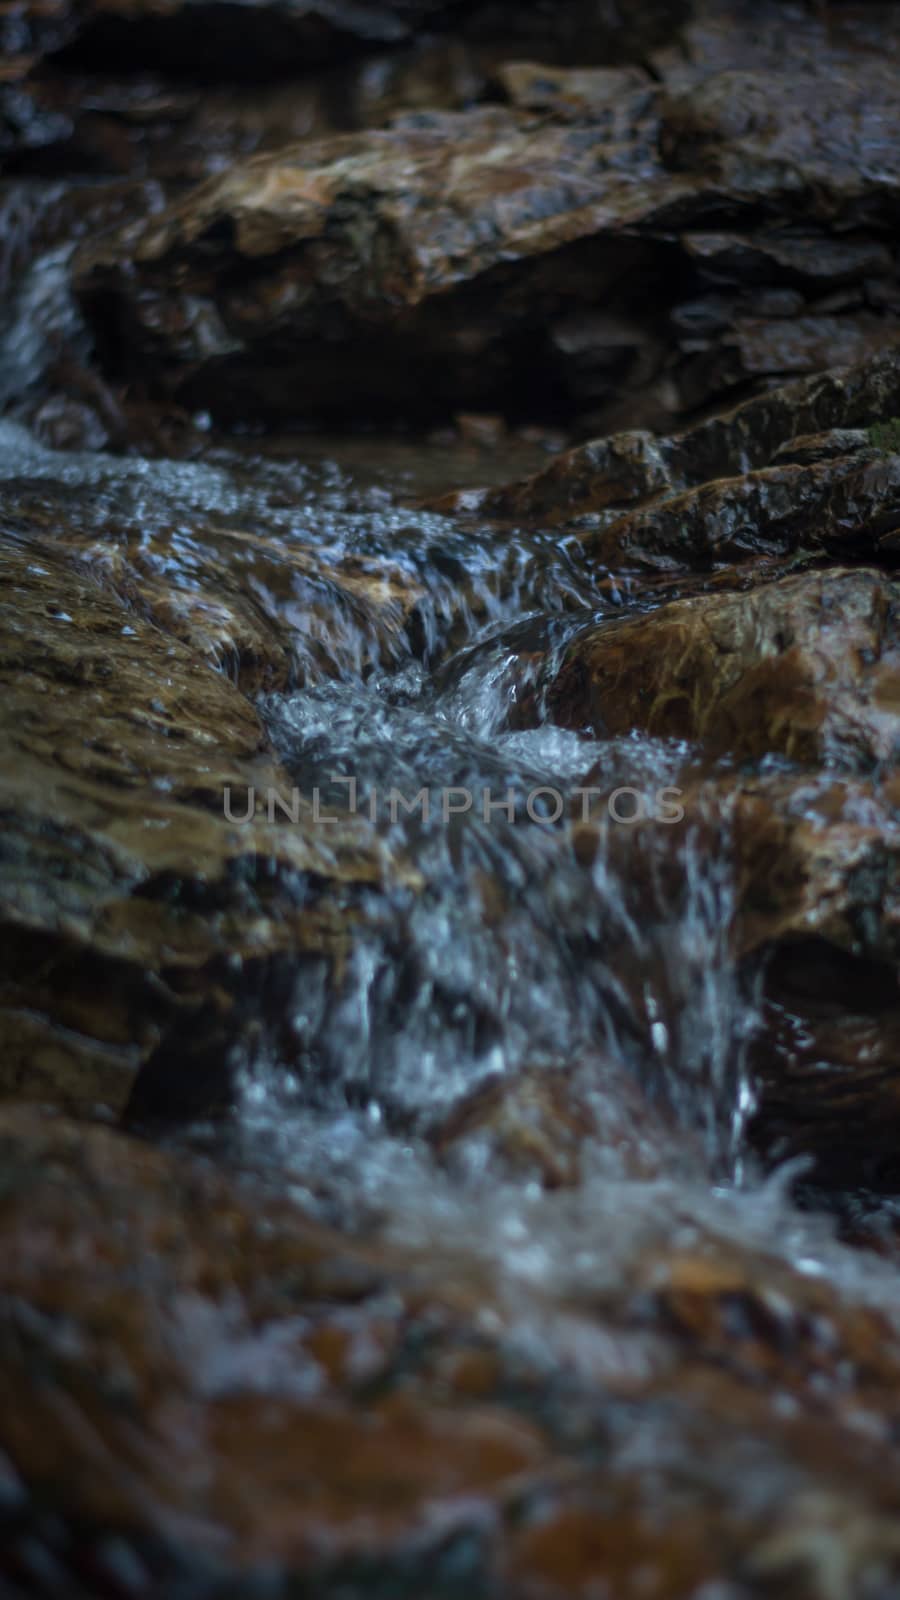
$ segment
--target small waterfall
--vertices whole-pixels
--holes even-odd
[[[686,818],[675,826],[649,819],[635,829],[600,810],[593,863],[578,857],[576,796],[584,785],[611,794],[621,786],[650,797],[677,784],[691,751],[682,743],[633,737],[603,745],[548,726],[500,733],[508,706],[507,693],[489,665],[465,703],[453,678],[445,698],[422,684],[418,704],[392,704],[384,685],[323,687],[265,701],[264,712],[277,752],[307,796],[319,794],[327,808],[344,806],[353,784],[356,809],[391,856],[409,862],[425,881],[420,891],[371,898],[339,999],[321,1009],[302,1096],[327,1104],[363,1103],[391,1122],[418,1128],[494,1076],[513,1076],[540,1063],[565,1072],[581,1060],[605,1061],[603,1072],[629,1073],[685,1128],[697,1132],[710,1172],[730,1179],[741,1176],[745,1128],[754,1104],[745,1058],[756,1010],[735,969],[731,945],[733,903],[727,818]],[[430,818],[390,805],[392,795],[411,801],[428,793]],[[441,815],[441,795],[473,798],[464,813]],[[554,791],[565,800],[565,815],[551,823]],[[549,808],[543,819],[532,797],[539,795]]]

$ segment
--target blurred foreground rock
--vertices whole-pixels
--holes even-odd
[[[900,1355],[896,1328],[864,1298],[847,1302],[760,1249],[724,1250],[714,1231],[679,1249],[653,1238],[589,1298],[533,1299],[526,1314],[514,1273],[459,1256],[449,1238],[427,1253],[355,1242],[195,1159],[150,1150],[111,1132],[7,1110],[0,1119],[5,1178],[0,1202],[1,1574],[9,1595],[135,1596],[178,1589],[210,1595],[303,1581],[322,1593],[359,1593],[377,1583],[413,1600],[424,1588],[531,1599],[591,1593],[602,1581],[620,1593],[682,1598],[709,1584],[741,1597],[789,1591],[810,1600],[832,1600],[836,1542],[847,1594],[866,1594],[871,1573],[890,1585],[899,1569],[896,1435]]]

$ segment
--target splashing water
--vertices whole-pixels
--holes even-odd
[[[704,1237],[777,1253],[797,1271],[838,1277],[847,1293],[900,1311],[900,1294],[889,1270],[838,1245],[825,1218],[800,1214],[790,1200],[791,1171],[761,1181],[745,1149],[756,1098],[746,1056],[759,1016],[760,974],[741,971],[731,948],[736,899],[728,813],[690,814],[677,824],[617,821],[603,804],[584,825],[576,792],[586,785],[604,796],[625,785],[645,797],[683,785],[699,758],[688,744],[634,735],[602,741],[549,725],[543,692],[577,630],[653,601],[628,599],[585,561],[578,539],[463,524],[397,503],[385,472],[351,480],[335,463],[269,459],[218,446],[191,463],[47,450],[11,420],[0,424],[0,463],[8,519],[61,506],[89,556],[103,540],[131,541],[175,585],[199,584],[208,554],[247,531],[270,542],[270,561],[305,551],[324,567],[390,563],[418,594],[415,610],[383,650],[363,603],[327,635],[327,659],[308,648],[309,597],[290,609],[257,584],[260,612],[286,624],[294,645],[294,686],[258,703],[270,740],[292,781],[334,813],[347,806],[349,778],[358,787],[358,818],[388,862],[404,861],[411,873],[364,890],[354,910],[354,937],[339,982],[323,962],[302,961],[279,997],[280,1014],[237,1062],[235,1111],[228,1126],[187,1131],[335,1220],[378,1228],[418,1250],[485,1259],[515,1305],[523,1293],[571,1300],[621,1281],[630,1260],[664,1241],[690,1247]],[[577,1185],[554,1192],[495,1164],[488,1139],[471,1138],[445,1160],[440,1139],[456,1111],[498,1088],[557,1077],[586,1109]],[[19,284],[4,337],[4,402],[22,394],[41,369],[49,336],[66,322],[63,256],[55,255]],[[471,793],[472,805],[442,814],[444,792]],[[432,807],[390,806],[391,793],[410,801],[427,789]],[[290,1063],[279,1041],[291,1034]]]
[[[466,529],[433,513],[410,513],[390,503],[381,484],[354,485],[334,466],[240,459],[221,449],[213,461],[177,462],[49,450],[11,421],[0,425],[3,477],[29,512],[64,502],[69,529],[84,533],[89,556],[104,537],[131,538],[177,584],[191,586],[212,535],[247,528],[282,551],[307,550],[324,564],[362,558],[402,565],[421,593],[416,626],[395,638],[392,656],[374,670],[362,618],[354,612],[331,646],[328,674],[305,655],[302,690],[264,697],[259,705],[272,742],[293,782],[331,809],[345,805],[352,779],[360,815],[386,856],[412,865],[421,888],[377,886],[364,899],[342,983],[336,987],[302,967],[286,1006],[300,1061],[288,1071],[275,1052],[244,1064],[244,1100],[282,1120],[285,1101],[332,1112],[361,1107],[368,1126],[402,1126],[420,1138],[448,1110],[487,1083],[537,1069],[577,1075],[614,1096],[623,1074],[639,1082],[683,1127],[698,1131],[709,1170],[740,1174],[743,1135],[753,1102],[743,1059],[755,1012],[731,962],[729,849],[725,818],[706,831],[649,820],[636,829],[600,810],[590,862],[574,849],[580,785],[608,794],[625,784],[648,798],[677,783],[695,755],[686,744],[640,737],[599,742],[546,723],[541,688],[584,621],[621,615],[570,540]],[[412,802],[426,790],[431,815]]]

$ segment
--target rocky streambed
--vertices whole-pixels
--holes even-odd
[[[371,3],[13,4],[0,8],[0,274],[0,1597],[375,1597],[500,1600],[884,1600],[900,1592],[900,289],[900,25],[890,4]]]

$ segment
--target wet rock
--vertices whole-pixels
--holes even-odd
[[[531,386],[541,380],[539,323],[560,321],[560,284],[541,276],[542,259],[594,234],[598,218],[616,203],[636,215],[653,203],[653,180],[629,170],[601,126],[587,137],[567,128],[547,129],[495,108],[455,117],[437,115],[357,138],[297,149],[266,167],[237,169],[172,212],[153,238],[139,228],[127,248],[140,256],[145,301],[137,317],[120,273],[122,239],[83,255],[76,271],[85,300],[119,329],[119,353],[152,371],[176,358],[170,381],[199,397],[216,366],[217,410],[343,413],[375,403],[371,374],[377,371],[380,409],[491,409],[490,400],[505,397],[513,370]],[[221,301],[209,269],[222,279],[203,241],[228,235],[246,264]],[[604,279],[610,283],[639,246],[611,241]],[[177,258],[187,265],[183,294],[173,299],[168,275]],[[597,162],[609,167],[610,194],[597,196]],[[436,406],[432,376],[436,361],[442,365],[443,400]],[[516,278],[537,279],[517,293]]]
[[[36,447],[23,431],[7,426],[8,468],[19,467],[3,485],[3,510],[8,524],[34,540],[65,543],[67,557],[115,592],[129,609],[190,646],[201,660],[225,672],[247,694],[390,665],[409,651],[407,629],[424,623],[413,615],[426,592],[411,561],[341,548],[340,525],[325,526],[326,555],[304,527],[302,474],[291,484],[274,469],[266,482],[253,485],[234,463],[231,471],[178,465],[157,469],[145,459],[126,462],[104,455],[74,457]],[[56,401],[46,401],[36,420],[40,426],[79,426],[82,416]]]
[[[140,1125],[226,1111],[251,1073],[270,1068],[306,1103],[374,1104],[408,1130],[449,1108],[501,1062],[515,1072],[525,1051],[540,1050],[572,988],[585,985],[599,955],[560,919],[546,918],[546,942],[536,946],[522,899],[542,901],[542,873],[529,870],[529,850],[552,860],[556,839],[509,840],[509,862],[480,815],[482,788],[515,784],[521,810],[529,787],[527,761],[486,751],[407,702],[421,694],[422,663],[458,625],[464,639],[495,606],[506,583],[516,605],[560,592],[557,553],[517,547],[498,553],[491,535],[475,546],[444,521],[410,524],[374,490],[348,509],[330,471],[313,478],[284,462],[170,463],[50,452],[7,423],[1,556],[13,596],[4,619],[10,688],[8,740],[19,766],[5,834],[7,1092],[123,1105]],[[429,828],[389,815],[391,788],[412,803],[426,781],[435,789]],[[462,816],[442,816],[442,786],[470,784],[480,806],[472,829]],[[504,1044],[511,990],[527,973],[527,1024]],[[435,951],[451,923],[458,969],[435,975]],[[460,975],[480,970],[476,1014],[460,1003]],[[359,814],[352,816],[335,774],[360,775]],[[243,696],[265,688],[266,732]],[[407,689],[382,682],[397,667],[407,668]],[[59,790],[60,767],[80,780]],[[426,910],[414,892],[428,881]]]
[[[650,80],[645,72],[638,67],[555,70],[544,62],[517,61],[503,61],[496,70],[496,81],[511,105],[530,111],[551,111],[556,115],[568,116],[575,121],[585,116],[615,110],[615,103],[628,100],[635,90],[648,87]]]
[[[247,699],[185,645],[146,620],[76,554],[63,557],[46,541],[21,533],[0,545],[4,575],[1,662],[3,684],[2,1091],[122,1107],[140,1065],[167,1038],[219,1035],[222,1049],[253,1024],[266,995],[267,967],[283,950],[337,953],[345,914],[319,903],[319,888],[346,868],[348,886],[382,876],[349,820],[338,841],[329,841],[311,822],[309,801],[298,801],[298,824],[278,826],[264,815],[244,829],[229,822],[223,808],[226,788],[234,795],[233,815],[245,816],[247,793],[293,795],[288,778],[266,752],[263,731]],[[222,1094],[222,1073],[201,1092]]]
[[[439,501],[440,509],[530,524],[534,521],[564,524],[592,518],[606,528],[628,507],[651,501],[665,519],[665,498],[713,479],[736,479],[766,466],[813,465],[868,453],[868,459],[891,453],[876,431],[883,420],[900,412],[900,359],[890,351],[854,366],[824,372],[775,387],[672,437],[632,431],[594,439],[565,452],[534,476],[490,490],[464,489]],[[724,501],[731,489],[704,490]],[[679,501],[679,507],[695,505],[696,500]],[[853,470],[846,461],[841,471]]]
[[[852,220],[874,220],[878,205],[870,185],[875,173],[884,185],[887,205],[898,177],[892,135],[899,109],[889,88],[891,69],[885,65],[882,78],[872,61],[856,77],[829,76],[827,96],[812,75],[783,77],[728,70],[705,77],[687,91],[672,94],[663,109],[661,145],[665,162],[674,169],[708,173],[734,194],[753,193],[762,203],[770,192],[783,199],[787,185],[801,198],[814,187],[817,194],[813,216],[834,213],[852,216],[854,204],[864,203]],[[793,92],[787,101],[781,92],[789,82]]]
[[[640,508],[584,535],[583,546],[589,557],[615,569],[671,571],[712,568],[714,564],[809,552],[877,559],[890,548],[899,520],[900,456],[885,457],[870,447],[859,452],[805,464],[777,465],[730,479],[719,479]]]
[[[895,11],[878,0],[832,0],[826,9],[815,4],[785,6],[778,0],[698,0],[677,41],[652,55],[653,69],[670,84],[691,83],[716,71],[749,69],[770,73],[801,70],[827,81],[832,74],[877,62],[881,64],[900,58],[900,29]]]
[[[728,820],[737,856],[740,910],[737,935],[739,951],[745,955],[766,945],[782,949],[777,966],[791,965],[790,947],[830,946],[850,960],[860,959],[878,968],[896,961],[898,948],[897,860],[898,832],[896,783],[891,779],[860,779],[818,772],[809,774],[773,774],[747,777],[736,786],[731,779],[709,793],[710,805]]]
[[[439,1577],[526,1595],[585,1595],[600,1582],[673,1599],[701,1578],[764,1593],[749,1573],[801,1573],[809,1600],[828,1600],[832,1588],[820,1554],[825,1531],[839,1529],[849,1572],[895,1571],[897,1334],[889,1316],[865,1301],[841,1305],[827,1285],[750,1246],[729,1254],[714,1236],[667,1243],[664,1222],[625,1268],[612,1268],[587,1296],[552,1305],[539,1289],[441,1238],[426,1252],[360,1242],[310,1219],[301,1209],[191,1157],[145,1148],[113,1132],[17,1111],[0,1116],[5,1178],[0,1199],[0,1341],[3,1363],[0,1445],[17,1493],[1,1503],[0,1574],[27,1589],[39,1566],[74,1593],[103,1593],[113,1573],[126,1594],[156,1584],[313,1582],[326,1593],[381,1582],[410,1597]],[[652,1452],[653,1474],[634,1453],[637,1438]]]
[[[491,109],[408,117],[373,133],[293,149],[232,169],[154,220],[110,235],[78,253],[75,278],[109,364],[227,415],[363,415],[377,404],[370,373],[379,371],[378,410],[421,414],[500,409],[528,414],[588,412],[599,426],[658,425],[786,376],[865,358],[898,338],[892,237],[895,182],[890,155],[876,168],[865,154],[877,132],[888,150],[895,111],[891,75],[871,61],[851,84],[840,79],[827,115],[806,77],[724,73],[679,92],[610,72],[556,74],[550,112]]]
[[[463,1181],[490,1179],[536,1184],[547,1190],[578,1187],[593,1172],[623,1173],[645,1181],[659,1175],[663,1161],[697,1161],[698,1152],[680,1130],[665,1122],[641,1095],[634,1081],[603,1059],[579,1061],[573,1069],[560,1065],[525,1071],[513,1077],[496,1076],[466,1098],[429,1132],[431,1146],[442,1166]]]
[[[563,524],[584,516],[641,501],[673,487],[673,473],[669,462],[670,442],[646,432],[631,431],[594,440],[566,452],[530,478],[491,490],[467,489],[452,492],[434,503],[439,510],[525,523],[535,521]]]
[[[873,442],[870,429],[833,428],[820,432],[800,435],[782,444],[775,453],[774,459],[775,465],[783,462],[790,464],[810,465],[871,450]]]
[[[384,1377],[408,1331],[414,1343],[416,1311],[397,1299],[404,1268],[392,1282],[390,1267],[283,1205],[260,1204],[197,1163],[182,1166],[100,1130],[5,1120],[6,1181],[4,1185],[4,1381],[8,1397],[42,1344],[59,1377],[31,1391],[44,1423],[43,1442],[20,1406],[5,1404],[4,1446],[33,1492],[40,1540],[40,1504],[67,1480],[62,1558],[89,1583],[95,1540],[116,1535],[152,1568],[203,1572],[321,1571],[356,1558],[389,1564],[423,1543],[433,1558],[457,1528],[491,1527],[513,1487],[526,1483],[546,1452],[534,1427],[475,1404],[461,1420],[449,1407],[408,1405],[401,1394],[357,1407],[353,1396]],[[29,1519],[5,1527],[0,1571],[21,1578]],[[72,1401],[103,1448],[80,1475]],[[123,1470],[137,1436],[120,1408],[141,1410],[139,1462]],[[65,1336],[66,1324],[86,1339],[85,1366]],[[197,1445],[186,1453],[174,1445],[185,1427]],[[66,1195],[72,1168],[81,1168],[76,1192]],[[84,1385],[91,1364],[98,1381]],[[46,1273],[54,1259],[55,1288]]]
[[[698,740],[707,752],[747,759],[777,752],[794,761],[864,771],[879,763],[897,760],[899,732],[898,585],[877,571],[831,569],[787,578],[740,593],[702,596],[675,602],[647,615],[590,627],[569,648],[547,696],[551,715],[566,726],[614,736],[638,728],[653,734]]]

